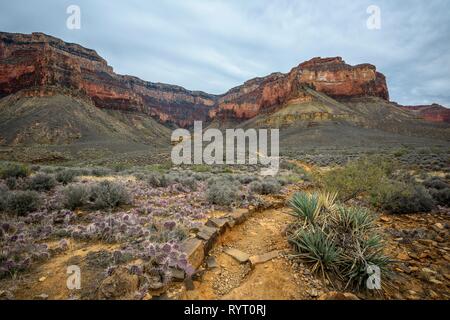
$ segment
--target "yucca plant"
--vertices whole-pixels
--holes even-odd
[[[335,212],[338,207],[337,203],[336,202],[338,196],[338,192],[330,192],[332,193],[326,192],[320,192],[318,195],[319,204],[321,208],[329,211],[330,212]]]
[[[293,210],[292,215],[300,219],[292,225],[293,232],[289,232],[290,236],[290,241],[293,245],[298,257],[306,263],[312,264],[312,271],[322,273],[333,285],[342,284],[345,289],[350,286],[358,290],[364,287],[369,277],[368,266],[378,266],[381,270],[386,271],[386,266],[391,262],[383,253],[383,244],[380,237],[376,232],[376,226],[375,222],[377,217],[374,213],[367,209],[359,207],[345,207],[336,202],[337,193],[328,193],[322,192],[318,194],[299,193],[294,195],[290,203]],[[304,220],[303,224],[298,222]]]
[[[307,263],[311,263],[313,272],[320,271],[325,276],[327,275],[328,271],[333,270],[339,261],[341,252],[335,245],[332,236],[325,234],[325,232],[318,227],[313,227],[299,231],[290,241],[295,245],[298,252],[298,257],[300,257]]]
[[[290,205],[293,210],[293,214],[292,215],[298,218],[305,219],[309,223],[314,225],[317,217],[320,213],[321,208],[319,200],[319,196],[316,194],[296,193],[290,201]]]
[[[346,250],[342,254],[339,263],[340,277],[347,282],[345,288],[352,287],[358,290],[365,287],[369,275],[367,271],[368,266],[372,265],[380,268],[385,275],[388,270],[386,268],[391,261],[388,257],[383,254],[383,247],[380,236],[376,235],[372,235],[368,239],[360,241],[359,239],[356,239],[352,250]]]
[[[376,215],[374,213],[367,209],[359,207],[348,207],[338,206],[333,220],[337,228],[341,229],[345,232],[357,233],[360,232],[365,232],[375,227],[374,223],[376,219]]]

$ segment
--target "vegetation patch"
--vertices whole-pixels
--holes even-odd
[[[34,191],[14,191],[8,193],[6,199],[6,208],[7,210],[20,216],[23,216],[35,211],[39,208],[41,201],[40,197],[38,193]]]
[[[369,277],[368,268],[375,266],[386,272],[391,259],[383,254],[383,245],[380,235],[376,229],[375,221],[377,216],[369,210],[359,207],[346,207],[336,201],[337,194],[324,193],[314,194],[298,193],[291,199],[292,215],[299,219],[291,227],[289,233],[289,240],[300,259],[311,265],[313,271],[320,274],[342,290],[350,288],[360,290],[364,288]]]

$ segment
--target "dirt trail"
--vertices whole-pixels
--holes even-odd
[[[207,269],[200,278],[194,281],[195,289],[191,291],[187,291],[184,297],[186,299],[197,299],[262,300],[266,299],[275,300],[287,300],[310,299],[316,297],[325,291],[321,283],[310,274],[308,269],[291,261],[288,257],[289,246],[282,232],[294,219],[287,214],[289,209],[284,208],[277,210],[268,210],[260,213],[256,213],[241,225],[235,227],[222,236],[215,248],[209,255],[216,259],[217,267]],[[251,256],[264,254],[279,250],[281,251],[280,257],[258,265],[252,270],[249,262],[242,264],[224,252],[228,248],[234,248],[246,253]]]

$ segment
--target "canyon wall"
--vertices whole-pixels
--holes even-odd
[[[409,111],[413,113],[422,119],[431,122],[437,122],[450,123],[450,109],[447,108],[438,104],[433,104],[431,105],[409,106],[399,106],[401,109]]]
[[[142,112],[158,118],[163,122],[173,122],[182,126],[188,125],[195,120],[206,120],[210,109],[215,105],[216,97],[202,92],[193,92],[177,86],[147,82],[134,77],[114,74],[112,67],[94,51],[75,44],[66,43],[56,38],[39,33],[28,35],[4,33],[0,33],[0,97],[33,87],[42,88],[43,95],[47,86],[57,86],[71,89],[87,95],[92,99],[97,107]]]
[[[356,97],[373,96],[389,100],[389,93],[384,75],[376,71],[376,67],[369,64],[351,66],[345,63],[341,57],[333,58],[314,58],[295,67],[287,74],[276,73],[264,78],[258,78],[248,81],[243,85],[233,89],[219,99],[218,108],[211,111],[209,115],[227,117],[234,116],[239,119],[249,119],[262,112],[281,106],[288,101],[303,98],[304,92],[301,88],[306,86],[338,100]]]
[[[273,110],[292,100],[308,99],[302,88],[307,86],[336,99],[342,99],[366,96],[374,96],[389,100],[389,95],[385,78],[381,73],[377,72],[375,66],[368,64],[353,66],[346,64],[340,57],[332,58],[315,58],[299,65],[286,74],[275,73],[266,77],[249,80],[243,85],[232,89],[223,95],[218,96],[196,91],[190,91],[178,86],[147,82],[135,77],[119,75],[115,73],[105,60],[94,51],[41,33],[34,33],[30,35],[5,33],[0,33],[0,98],[27,88],[33,88],[45,95],[46,87],[54,86],[66,88],[88,96],[98,107],[140,112],[153,116],[165,123],[173,123],[180,126],[190,126],[195,119],[204,121],[217,117],[230,117],[240,120],[250,119],[262,112]]]

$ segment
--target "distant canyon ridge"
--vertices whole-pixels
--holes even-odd
[[[148,82],[135,77],[116,74],[108,63],[94,51],[41,33],[26,34],[0,33],[0,98],[28,89],[28,94],[39,96],[52,95],[52,87],[61,87],[88,98],[99,108],[143,113],[154,117],[161,123],[184,127],[190,127],[195,120],[210,121],[217,119],[239,121],[245,121],[266,112],[273,112],[289,101],[303,102],[313,98],[303,88],[310,88],[339,101],[363,97],[376,97],[389,102],[389,92],[385,77],[372,64],[348,65],[341,57],[325,58],[314,58],[295,67],[288,73],[275,73],[265,77],[252,79],[222,95],[214,95],[198,91],[190,91],[175,85]],[[438,105],[431,106],[399,107],[413,112],[417,117],[436,122],[450,122],[450,110]]]

